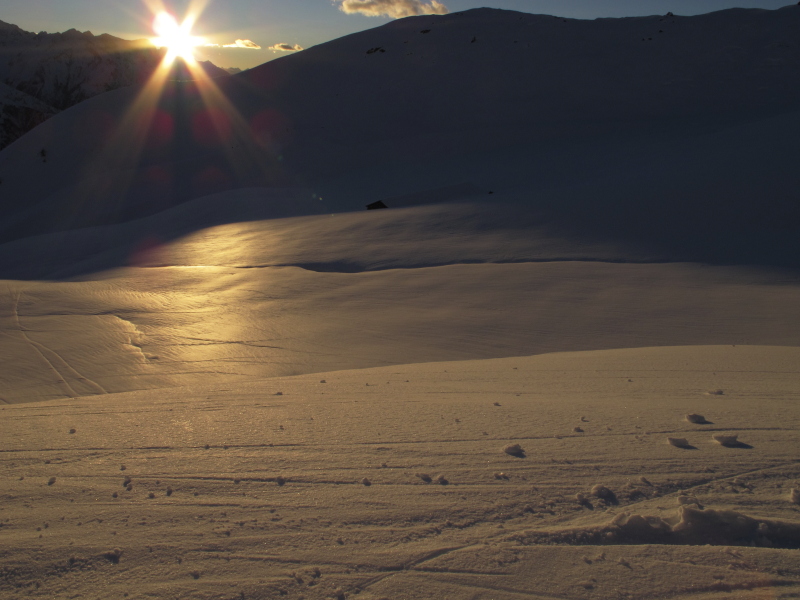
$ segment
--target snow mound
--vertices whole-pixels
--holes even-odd
[[[676,515],[667,518],[624,513],[615,517],[606,533],[611,533],[613,538],[626,543],[650,543],[655,542],[677,544],[747,545],[765,547],[785,547],[796,548],[800,547],[800,524],[795,523],[755,518],[734,510],[718,509],[702,509],[689,505],[680,506]]]
[[[586,544],[649,544],[750,546],[772,548],[800,548],[800,523],[755,517],[735,510],[704,508],[689,503],[679,507],[675,513],[664,516],[624,512],[617,515],[606,525],[594,528],[582,528],[550,533],[538,532],[513,536],[515,540],[527,543]]]

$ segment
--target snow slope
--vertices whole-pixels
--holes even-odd
[[[228,194],[185,205],[138,222],[26,239],[0,247],[1,270],[30,281],[6,281],[0,288],[0,350],[6,368],[0,374],[5,401],[16,402],[187,384],[199,377],[240,381],[261,377],[395,364],[536,354],[546,352],[665,345],[722,344],[799,345],[800,278],[796,270],[676,263],[622,246],[568,237],[531,219],[508,226],[513,214],[491,215],[483,204],[461,204],[238,222],[190,231],[220,217],[219,205],[240,216],[254,204],[244,192],[237,209]],[[276,216],[303,201],[276,191],[271,206]]]
[[[227,383],[0,407],[0,522],[1,593],[7,598],[189,597],[194,598],[382,599],[667,598],[690,600],[793,598],[799,593],[800,508],[790,498],[797,481],[799,348],[703,346],[553,354],[526,358],[399,366],[253,381],[233,388]],[[711,440],[716,433],[739,435],[740,445],[726,448]],[[684,420],[689,413],[703,414],[709,423],[697,426]],[[509,456],[502,448],[519,443],[526,456]],[[684,437],[692,448],[669,446],[667,437]],[[600,498],[591,491],[599,484],[606,490]]]
[[[137,90],[117,90],[64,110],[0,153],[0,597],[7,598],[403,599],[512,600],[791,598],[800,595],[800,473],[797,459],[800,389],[800,237],[798,230],[798,5],[775,11],[726,11],[700,16],[581,21],[484,9],[438,17],[409,18],[304,51],[216,83],[225,96],[203,105],[215,87],[186,82],[168,84],[151,116]],[[366,212],[363,205],[381,199],[391,208]]]
[[[511,194],[528,209],[542,210],[571,227],[583,220],[610,238],[624,234],[667,243],[682,235],[693,246],[718,248],[723,260],[739,262],[740,237],[750,238],[749,251],[767,243],[778,250],[763,261],[796,263],[798,215],[796,202],[800,84],[800,48],[794,38],[800,18],[797,5],[778,10],[731,10],[693,17],[658,17],[580,21],[486,9],[443,16],[404,19],[285,57],[218,84],[228,100],[203,103],[204,85],[176,81],[163,91],[154,128],[148,131],[146,111],[120,124],[137,91],[120,90],[74,108],[0,154],[0,175],[3,179],[3,238],[7,240],[49,231],[119,222],[166,209],[191,199],[226,190],[259,187],[301,187],[321,196],[319,213],[358,210],[374,200],[468,182],[484,190]]]

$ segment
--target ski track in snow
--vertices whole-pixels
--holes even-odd
[[[237,110],[231,139],[199,139],[195,125],[204,83],[168,81],[152,111],[175,111],[168,144],[149,125],[138,88],[104,94],[59,113],[0,153],[0,276],[10,279],[0,382],[0,597],[22,598],[383,599],[518,600],[800,598],[800,458],[800,358],[797,191],[800,6],[776,10],[731,10],[707,15],[578,21],[488,9],[404,19],[324,44],[218,82],[222,108]],[[714,433],[742,438],[737,447],[714,442]],[[390,210],[363,211],[381,199]],[[701,412],[707,423],[686,421]]]
[[[58,383],[64,386],[67,391],[66,397],[75,398],[85,394],[78,393],[70,384],[68,379],[55,364],[60,363],[60,369],[68,371],[78,383],[90,388],[90,394],[108,394],[106,390],[96,382],[84,376],[71,366],[59,353],[43,344],[31,339],[21,321],[19,311],[19,304],[22,292],[13,295],[9,287],[9,293],[13,299],[12,309],[13,317],[19,331],[29,345],[44,361],[55,375]],[[54,360],[48,359],[47,354],[53,355]]]
[[[12,300],[12,312],[17,329],[30,347],[46,364],[55,377],[56,383],[64,387],[66,391],[64,395],[67,397],[74,398],[80,396],[69,384],[66,379],[46,356],[42,351],[41,347],[30,339],[22,325],[19,317],[18,306],[21,293],[13,294],[9,288],[9,293]]]

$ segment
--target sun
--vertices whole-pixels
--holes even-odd
[[[175,17],[166,12],[161,12],[154,18],[153,30],[159,36],[151,39],[152,43],[160,48],[167,48],[167,53],[164,60],[167,65],[172,64],[178,57],[187,62],[194,62],[193,54],[194,48],[205,43],[202,38],[191,35],[191,29],[194,23],[189,17],[180,24],[176,21]]]

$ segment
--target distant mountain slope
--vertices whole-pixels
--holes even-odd
[[[33,33],[25,31],[17,26],[0,21],[0,82],[18,93],[11,94],[5,87],[0,88],[0,150],[26,132],[56,113],[103,92],[144,82],[160,62],[163,53],[145,40],[128,41],[106,34],[96,36],[87,31],[82,33],[74,29],[61,33]],[[203,64],[209,74],[214,78],[228,73],[208,62]],[[37,102],[21,101],[20,93],[32,98]]]
[[[692,17],[664,16],[584,21],[490,9],[403,19],[284,57],[217,83],[224,99],[191,82],[169,82],[153,112],[134,116],[121,126],[138,90],[119,90],[64,112],[0,154],[2,185],[0,239],[8,240],[51,231],[121,222],[164,210],[194,198],[242,188],[303,186],[316,194],[320,214],[362,209],[367,202],[468,182],[513,202],[594,236],[663,243],[672,248],[665,256],[679,256],[686,245],[702,249],[697,258],[729,261],[770,246],[771,261],[799,255],[800,208],[795,191],[800,187],[800,42],[800,5],[776,10],[729,10]],[[99,120],[113,124],[110,130],[84,125]]]
[[[58,112],[51,106],[26,93],[13,88],[0,82],[0,148],[3,148],[18,138]]]

